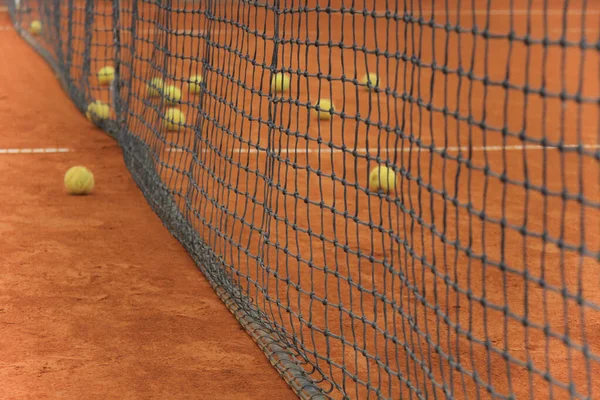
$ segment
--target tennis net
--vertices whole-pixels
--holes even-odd
[[[297,394],[304,398],[530,398],[593,399],[600,393],[600,254],[600,62],[599,3],[585,0],[494,1],[340,0],[201,0],[193,1],[9,0],[9,12],[22,35],[51,64],[74,103],[120,143],[128,168],[153,209],[185,247],[220,296]],[[110,105],[110,117],[94,115],[96,100]]]

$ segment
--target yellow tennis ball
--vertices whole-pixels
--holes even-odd
[[[319,119],[324,120],[326,120],[331,119],[332,115],[333,110],[334,112],[334,107],[332,103],[329,99],[320,99],[318,103],[318,106],[316,110],[315,110],[317,114]]]
[[[185,124],[186,121],[185,116],[179,109],[175,108],[170,108],[166,110],[164,118],[164,125],[167,130],[172,131],[178,130],[181,126]]]
[[[31,22],[29,31],[34,35],[38,35],[42,30],[42,25],[40,21],[39,20],[35,20]]]
[[[273,92],[283,92],[288,90],[290,85],[290,77],[287,75],[283,73],[277,73],[272,77],[271,84],[271,88]]]
[[[162,95],[162,91],[165,85],[163,79],[156,77],[151,80],[147,87],[147,95],[150,97],[159,97]]]
[[[360,81],[360,84],[365,86],[368,90],[371,90],[379,85],[379,78],[377,74],[375,73],[370,73],[363,76]]]
[[[201,91],[202,76],[200,75],[194,75],[189,78],[189,82],[188,89],[189,87],[189,92],[193,94],[199,94]]]
[[[95,182],[93,174],[90,170],[83,166],[74,166],[69,169],[66,173],[64,177],[64,183],[67,193],[73,195],[83,195],[88,194],[92,191]]]
[[[381,190],[386,193],[389,193],[395,190],[396,184],[396,174],[393,169],[385,166],[378,166],[370,173],[369,180],[369,190],[376,192]]]
[[[105,66],[100,69],[97,74],[98,78],[98,81],[100,85],[109,85],[114,80],[115,76],[115,71],[114,67],[110,66]]]
[[[173,105],[178,103],[181,99],[181,90],[176,87],[172,85],[169,86],[164,89],[164,96],[167,103]]]
[[[108,118],[110,114],[110,109],[109,105],[98,100],[89,104],[87,108],[86,115],[87,119],[93,123],[98,124],[99,122]]]

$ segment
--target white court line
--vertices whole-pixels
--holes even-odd
[[[147,34],[151,33],[160,34],[170,33],[168,34],[191,35],[189,36],[207,35],[209,32],[204,30],[188,30],[184,29],[171,31],[167,31],[162,29],[154,28],[149,29],[142,29],[136,30],[136,34]],[[223,35],[230,32],[236,32],[240,30],[221,31],[223,30],[214,30],[210,32],[210,35]],[[122,29],[121,34],[131,34],[131,30]],[[263,34],[269,34],[269,32],[258,32]],[[109,30],[104,31],[109,33]]]
[[[544,10],[539,8],[535,8],[531,10],[523,9],[493,9],[489,10],[479,9],[465,9],[459,10],[451,9],[447,11],[444,8],[440,7],[433,10],[434,16],[478,15],[488,16],[526,16],[530,15],[535,16],[564,16],[564,9],[552,9]],[[420,16],[429,17],[432,13],[432,9],[426,9],[420,10],[416,8],[408,11],[408,13],[414,16]],[[345,11],[343,14],[338,12],[332,12],[321,18],[324,19],[332,16],[363,16],[358,10],[351,14]],[[568,15],[575,16],[582,15],[584,10],[578,9],[568,9]],[[587,9],[585,12],[586,15],[600,15],[600,9]],[[374,10],[377,16],[384,16],[388,10]],[[405,14],[403,10],[398,10],[397,15],[401,16]],[[389,10],[393,13],[395,11]]]
[[[434,16],[448,16],[465,15],[469,16],[473,15],[494,16],[542,16],[546,15],[551,16],[563,16],[566,12],[562,9],[551,9],[545,10],[541,8],[534,8],[530,10],[526,9],[493,9],[489,10],[483,9],[463,9],[459,10],[453,9],[446,11],[444,7],[440,7],[433,10]],[[600,15],[600,9],[593,9],[589,8],[585,10],[579,9],[573,9],[569,8],[567,14],[571,16],[580,16],[585,13],[587,15]],[[330,17],[334,17],[345,16],[350,17],[354,16],[359,17],[363,14],[357,9],[353,14],[346,11],[343,13],[333,11],[321,17],[323,20]],[[431,16],[433,9],[421,9],[415,8],[407,12],[414,16]],[[388,10],[371,10],[370,13],[375,12],[377,16],[385,16]],[[397,15],[402,16],[406,13],[401,9],[397,11]],[[393,14],[396,10],[389,10]],[[309,14],[315,13],[313,9]],[[326,14],[323,10],[320,14]]]
[[[526,9],[493,9],[489,10],[483,9],[463,9],[459,10],[453,9],[446,11],[444,7],[440,7],[433,10],[435,16],[477,15],[504,16],[542,16],[546,15],[551,16],[563,16],[565,13],[563,9],[551,9],[545,10],[541,8],[534,8],[530,10]],[[600,15],[600,9],[593,9],[589,8],[585,10],[579,9],[573,9],[569,8],[567,14],[571,16],[579,16],[584,13],[587,15]],[[362,12],[357,9],[353,14],[346,11],[343,13],[333,11],[321,17],[323,19],[334,17],[345,16],[350,17],[354,16],[358,17],[362,16]],[[431,16],[433,9],[421,9],[415,8],[407,11],[414,16]],[[388,10],[373,10],[369,12],[375,12],[377,16],[384,16]],[[397,15],[401,16],[406,13],[401,9],[397,11]],[[309,14],[316,13],[313,9]],[[393,14],[396,10],[390,10]],[[323,10],[321,13],[326,14]]]
[[[581,27],[571,27],[566,29],[566,33],[586,33],[590,34],[599,32],[599,28],[587,26],[583,31]],[[200,35],[207,35],[207,31],[199,30],[177,30],[168,33],[174,33],[182,35],[187,35],[197,37]],[[165,33],[168,31],[164,31],[155,29],[143,29],[136,31],[136,34],[154,34]],[[227,34],[236,35],[239,30],[224,31],[220,30],[210,31],[211,36],[217,35],[222,36]],[[562,33],[564,28],[553,28],[550,32],[557,33]],[[258,34],[273,35],[274,31],[259,31]],[[131,32],[124,29],[121,33],[129,35]],[[540,36],[538,35],[534,37]]]
[[[67,153],[73,151],[68,148],[0,148],[0,155],[4,155],[27,154],[46,154],[63,153]]]
[[[547,15],[551,16],[564,15],[564,9],[551,9],[545,10],[536,8],[531,10],[521,9],[489,10],[491,11],[477,9],[473,10],[465,9],[457,11],[458,10],[448,10],[448,12],[440,7],[441,8],[435,9],[435,15],[443,16],[446,15],[502,15],[513,15],[524,16],[531,15],[540,16]],[[431,14],[432,10],[430,9],[425,9],[421,10],[415,9],[410,11],[414,15],[420,15]],[[582,15],[584,10],[578,9],[568,9],[568,15]],[[587,9],[585,12],[586,15],[600,15],[600,10],[592,9]],[[327,16],[352,16],[352,14],[346,13],[331,13]],[[383,16],[388,10],[375,10],[376,14]],[[0,6],[0,12],[8,12],[8,7],[6,6]],[[398,10],[398,15],[402,15],[404,14],[403,10]],[[359,16],[357,13],[353,15]]]
[[[596,27],[588,27],[584,30],[580,27],[573,27],[565,29],[567,33],[585,33],[589,34],[594,33],[598,33],[599,29]],[[207,31],[199,30],[177,30],[169,33],[186,34],[192,36],[198,36],[202,34],[205,35]],[[142,29],[135,32],[136,34],[161,33],[167,32],[156,29]],[[221,36],[227,34],[227,33],[236,34],[237,31],[226,31],[216,30],[211,32],[211,35],[217,35]],[[14,30],[13,26],[9,25],[0,25],[0,31],[10,31]],[[564,28],[553,28],[550,32],[557,33],[562,33]],[[267,31],[265,32],[259,32],[259,34],[272,35],[274,32]],[[127,30],[122,30],[121,34],[131,34],[131,32]],[[112,30],[96,30],[99,32],[112,32]]]
[[[351,153],[355,151],[361,155],[368,154],[378,154],[388,152],[411,152],[415,153],[420,150],[424,152],[429,151],[429,148],[421,148],[417,147],[411,148],[401,148],[397,149],[393,148],[348,148],[347,150],[335,149],[330,149],[321,147],[320,149],[308,149],[304,148],[292,149],[278,149],[273,152],[280,153],[310,154],[315,153],[330,154],[331,152],[338,153]],[[540,150],[544,149],[551,150],[557,150],[560,148],[553,146],[529,145],[525,146],[521,145],[513,145],[511,146],[477,146],[473,147],[463,146],[452,146],[444,148],[435,148],[434,151],[439,152],[445,151],[448,152],[466,152],[470,151],[481,152],[515,151],[522,150]],[[267,153],[265,149],[229,149],[229,152],[244,154]],[[168,148],[167,152],[191,152],[191,149],[173,148]],[[587,150],[600,149],[600,145],[583,145],[582,147]],[[577,149],[579,145],[564,145],[562,149]],[[213,149],[202,149],[201,153],[213,152]]]
[[[455,10],[450,10],[447,12],[438,8],[434,10],[435,15],[492,15],[490,16],[499,15],[514,15],[523,16],[532,15],[539,16],[548,15],[553,16],[560,15],[560,16],[564,15],[564,9],[551,9],[545,10],[537,8],[531,10],[521,9],[489,10],[491,11],[477,9],[473,10],[463,9],[459,11]],[[584,10],[578,9],[568,9],[568,15],[583,15]],[[586,15],[600,15],[600,10],[594,9],[587,9],[585,12]],[[411,12],[414,14],[421,12],[423,16],[431,15],[432,10],[430,9],[419,11],[418,9]],[[376,10],[378,15],[385,15],[386,10],[382,11]]]

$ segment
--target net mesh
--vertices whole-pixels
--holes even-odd
[[[363,0],[177,1],[27,0],[8,4],[16,28],[49,62],[76,105],[120,142],[127,166],[153,208],[193,257],[221,297],[287,381],[302,398],[600,398],[600,254],[600,43],[598,2],[581,0],[473,1]]]

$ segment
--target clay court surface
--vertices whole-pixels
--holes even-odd
[[[433,382],[454,381],[454,395],[487,398],[486,384],[502,396],[512,392],[519,399],[548,397],[548,386],[541,375],[547,372],[560,383],[573,382],[582,396],[600,397],[600,382],[588,378],[600,374],[600,367],[563,343],[562,334],[578,345],[586,341],[592,354],[600,354],[600,314],[575,303],[575,292],[594,305],[600,304],[598,261],[573,251],[583,243],[598,252],[600,210],[560,197],[563,190],[598,203],[600,171],[593,152],[598,150],[598,105],[524,96],[522,86],[597,98],[600,89],[598,52],[555,47],[545,51],[541,46],[476,39],[430,30],[403,32],[402,21],[371,26],[361,17],[335,16],[281,25],[279,35],[313,41],[354,43],[369,48],[402,48],[410,60],[389,60],[333,48],[288,44],[280,48],[285,67],[311,72],[330,71],[331,81],[302,76],[276,101],[257,95],[255,87],[267,93],[273,28],[263,10],[251,10],[243,22],[254,35],[224,23],[204,21],[200,15],[178,14],[170,22],[183,36],[168,43],[175,56],[162,59],[152,52],[163,41],[151,22],[121,31],[127,97],[130,129],[150,144],[158,156],[157,170],[197,229],[227,263],[242,272],[236,278],[278,325],[305,339],[305,351],[326,354],[337,366],[316,360],[352,396],[364,397],[367,391],[348,376],[381,384],[384,397],[408,396],[408,388],[392,375],[399,371],[418,391],[444,393]],[[2,391],[35,397],[51,388],[75,399],[87,390],[100,395],[117,391],[133,397],[158,396],[228,398],[290,398],[293,394],[225,308],[177,242],[164,229],[129,176],[116,143],[87,122],[66,97],[42,60],[12,30],[0,31],[0,54],[11,54],[0,62],[0,117],[7,122],[0,138],[0,148],[70,148],[70,153],[0,155],[2,187],[0,233],[7,238],[0,253],[5,308],[0,309],[0,322],[9,334],[0,336],[1,369]],[[517,23],[542,19],[542,2],[533,2],[532,14],[507,10],[499,1],[487,21],[485,7],[470,16],[449,12],[448,24],[489,26],[490,31],[554,38],[597,38],[600,7],[588,7],[588,15],[572,14],[563,33],[560,9],[550,13],[546,25]],[[176,82],[197,69],[193,59],[204,54],[206,40],[215,48],[207,75],[209,95],[199,114],[195,97],[184,92],[182,108],[191,126],[202,120],[203,139],[196,140],[189,127],[157,137],[164,114],[160,105],[144,98],[145,82],[164,67]],[[388,197],[375,197],[363,190],[376,156],[404,168],[397,192]],[[88,198],[67,198],[61,188],[62,173],[72,164],[84,163],[96,173],[97,191]],[[351,79],[377,67],[384,84],[412,93],[412,103],[361,90],[339,78],[341,69]],[[493,82],[511,81],[515,89],[464,80],[409,62],[413,56],[426,65],[434,63],[487,76]],[[101,20],[95,40],[104,51],[92,62],[92,71],[109,62],[113,37]],[[319,93],[337,105],[332,121],[319,123],[306,106],[314,104]],[[268,249],[259,248],[254,225],[264,220],[265,204],[270,211]],[[276,298],[292,311],[309,319],[318,333],[273,307]],[[458,122],[439,111],[444,107],[473,119]],[[398,125],[411,137],[402,139],[381,127]],[[139,13],[147,22],[158,16],[156,9],[140,7]],[[189,177],[172,167],[188,165],[197,157]],[[186,196],[201,190],[205,198],[186,204]],[[567,147],[541,149],[541,138]],[[567,398],[566,388],[553,385],[555,398]],[[261,253],[267,270],[258,270],[255,255]],[[264,122],[272,111],[275,130],[269,131]],[[267,184],[262,174],[267,165],[274,181]],[[96,97],[109,101],[108,90],[96,90]],[[537,369],[533,377],[524,365],[530,359]],[[186,32],[211,32],[202,38],[186,36]],[[399,282],[392,269],[401,270],[407,281]],[[233,18],[229,10],[216,10],[223,19]],[[450,369],[448,356],[465,369]],[[522,225],[532,235],[524,237],[516,230]],[[542,330],[545,325],[556,335],[550,339]],[[396,335],[401,343],[390,344],[389,333]],[[343,341],[323,335],[323,328]],[[486,215],[484,223],[472,211]],[[525,143],[517,135],[527,131]],[[190,56],[184,62],[174,54]]]
[[[200,399],[291,399],[295,397],[258,348],[225,307],[177,241],[171,236],[148,206],[125,168],[120,150],[114,141],[90,124],[77,110],[61,89],[53,74],[41,58],[12,31],[0,31],[0,117],[3,126],[0,142],[1,149],[70,148],[72,153],[0,155],[0,183],[3,188],[0,198],[0,362],[0,398],[5,399]],[[84,163],[95,172],[98,191],[86,198],[67,197],[63,192],[62,177],[68,166]],[[6,13],[0,13],[0,27],[10,23]]]

